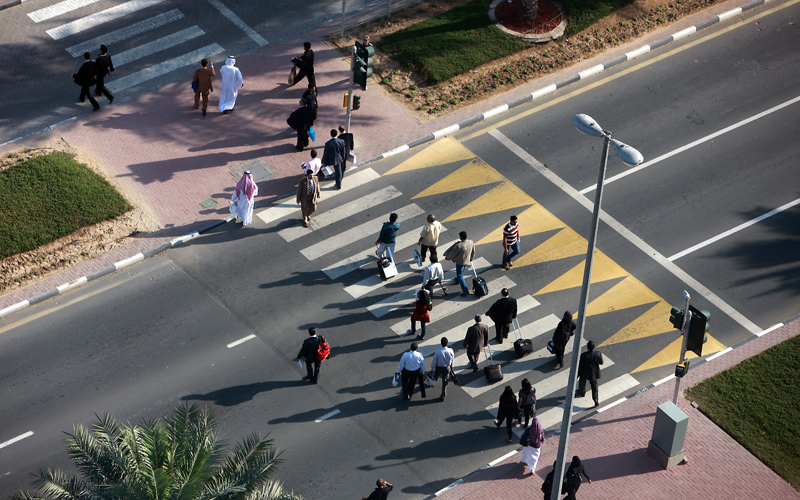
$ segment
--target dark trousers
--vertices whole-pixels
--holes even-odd
[[[306,363],[307,377],[315,383],[318,381],[321,363],[319,360],[314,359],[310,361],[306,359]]]
[[[423,398],[426,397],[424,384],[423,381],[423,376],[421,370],[416,371],[412,371],[404,369],[401,374],[401,380],[403,396],[404,399],[410,399],[413,393],[417,380],[420,384],[420,391]]]
[[[79,98],[81,102],[85,102],[85,99],[88,97],[89,100],[94,109],[100,109],[99,105],[92,95],[91,90],[89,86],[81,86],[81,93]]]
[[[502,425],[504,420],[506,421],[508,440],[512,439],[513,415],[510,411],[505,411],[501,409],[498,409],[497,426],[498,428]]]
[[[300,68],[295,77],[293,83],[296,84],[305,77],[309,78],[307,83],[316,85],[313,67],[309,69],[307,68]]]
[[[434,374],[436,379],[439,380],[439,385],[440,383],[442,389],[441,393],[441,397],[444,398],[446,397],[446,390],[449,380],[450,366],[446,367],[437,367]]]
[[[297,143],[296,148],[301,151],[308,146],[309,142],[308,132],[302,128],[297,130]]]
[[[422,244],[421,245],[420,255],[423,262],[425,261],[427,251],[430,250],[430,253],[431,257],[438,257],[437,252],[437,248],[434,244],[434,246],[429,246]]]
[[[203,104],[202,110],[205,111],[207,110],[208,104],[209,91],[207,90],[202,92],[198,90],[195,94],[195,108],[199,108],[201,96],[202,98],[202,106]]]
[[[577,393],[584,397],[586,390],[586,382],[588,381],[590,385],[592,393],[592,398],[595,403],[599,403],[599,397],[598,384],[596,379],[591,378],[587,378],[579,377],[579,383]]]
[[[510,328],[510,324],[503,324],[495,323],[496,331],[496,340],[498,343],[502,343],[503,339],[507,339],[509,334]]]
[[[336,163],[338,164],[334,164],[334,172],[336,184],[337,189],[341,189],[343,177],[342,163]]]
[[[467,356],[473,369],[473,371],[477,371],[478,367],[478,362],[480,354],[480,351],[472,353],[468,351]]]
[[[554,347],[557,364],[563,365],[563,362],[565,346],[555,342]]]
[[[527,428],[531,419],[535,414],[535,409],[534,411],[533,405],[522,405],[521,408],[525,421],[524,426]]]
[[[104,76],[96,76],[96,95],[98,96],[103,95],[110,100],[112,100],[113,96],[104,86]]]

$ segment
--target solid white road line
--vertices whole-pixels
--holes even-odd
[[[364,170],[360,170],[351,175],[347,176],[341,190],[337,190],[333,184],[321,188],[322,197],[323,202],[328,199],[356,188],[380,177],[373,169],[369,168]],[[277,203],[255,214],[266,224],[301,211],[296,201],[296,195],[291,195],[281,200]]]
[[[514,450],[493,461],[488,463],[486,466],[491,467],[497,464],[518,453],[520,453],[516,450]]]
[[[779,323],[777,324],[772,326],[766,329],[761,332],[756,334],[756,335],[760,337],[770,332],[783,326],[784,326],[784,323]]]
[[[208,0],[216,9],[252,39],[261,46],[265,46],[269,43],[250,27],[240,18],[233,12],[218,0]]]
[[[1,449],[21,440],[31,436],[34,434],[32,431],[27,432],[7,441],[0,443],[0,449]]]
[[[706,358],[707,362],[717,358],[734,350],[730,347],[727,348]]]
[[[66,48],[67,52],[74,57],[81,56],[84,52],[97,50],[102,43],[108,45],[125,40],[183,18],[184,16],[177,8],[170,11],[133,24],[124,28],[119,29],[81,43]],[[117,57],[115,54],[112,61],[117,62]]]
[[[638,381],[629,374],[625,374],[613,380],[599,386],[599,391],[600,401],[606,401],[614,397],[639,385]],[[539,414],[539,419],[541,423],[542,427],[546,429],[555,425],[560,424],[563,418],[564,409],[563,404]],[[573,413],[575,413],[593,408],[594,404],[591,398],[591,391],[587,389],[586,397],[574,399],[574,405]]]
[[[448,337],[450,347],[455,349],[454,345],[461,345],[461,342],[465,335],[468,328],[475,324],[474,317],[470,320],[439,335],[427,339],[419,344],[418,352],[425,357],[429,356],[441,348],[441,337]],[[518,317],[522,314],[540,305],[540,303],[530,295],[525,295],[517,300],[517,309]]]
[[[148,67],[144,69],[112,81],[105,86],[113,93],[134,86],[160,76],[196,63],[201,58],[207,57],[226,52],[222,47],[215,43],[175,58]]]
[[[755,334],[761,331],[759,327],[745,317],[721,298],[661,254],[652,247],[605,212],[601,211],[600,218],[623,237],[679,279],[702,295],[724,313],[750,332]],[[525,162],[588,210],[593,212],[594,202],[589,200],[584,196],[536,159],[496,129],[492,129],[489,134],[518,156],[521,160]]]
[[[487,301],[493,297],[492,295],[487,295],[476,299],[470,296],[464,297],[458,296],[440,303],[436,305],[431,313],[431,322],[427,324],[428,330],[435,322],[466,309],[471,308],[482,302]],[[503,288],[513,288],[516,284],[507,276],[503,276],[488,283],[489,290],[497,290],[497,294]],[[398,335],[404,335],[410,329],[410,321],[408,318],[392,325],[391,329]],[[409,304],[414,300],[415,292],[420,289],[420,284],[415,287],[410,289],[403,304]]]
[[[113,55],[113,61],[116,67],[117,67],[178,45],[192,39],[202,36],[206,33],[196,25],[191,27],[144,44],[129,50]]]
[[[393,199],[400,197],[403,194],[393,186],[388,186],[376,191],[372,192],[357,199],[322,213],[314,215],[311,222],[312,229],[320,229],[341,221],[361,212]],[[301,226],[295,226],[280,230],[278,233],[285,241],[289,242],[312,233],[309,229]]]
[[[371,311],[377,318],[379,318],[392,311],[411,304],[415,299],[416,291],[420,289],[420,284],[418,283],[377,303],[370,305],[367,309]],[[494,266],[484,258],[480,258],[473,261],[477,267],[476,272],[480,273]]]
[[[378,234],[384,221],[388,220],[390,213],[387,212],[380,217],[367,222],[315,244],[300,251],[305,256],[310,260],[314,260],[360,240],[364,238],[373,237]],[[415,204],[411,204],[394,211],[397,213],[400,220],[407,220],[425,212]]]
[[[616,406],[625,402],[629,398],[622,398],[608,405],[598,408],[597,413],[601,413]]]
[[[674,379],[676,375],[672,374],[652,384],[655,387],[662,384]]]
[[[28,14],[29,18],[38,23],[64,14],[92,4],[101,0],[66,0],[38,10],[37,10]]]
[[[315,420],[315,423],[319,423],[340,413],[340,410],[337,409],[330,412]]]
[[[158,4],[165,0],[130,0],[126,2],[116,6],[76,20],[53,29],[47,30],[47,34],[51,36],[55,41],[95,27],[104,23],[112,21],[132,13]]]
[[[627,169],[623,172],[604,181],[605,186],[621,178],[625,177],[696,146],[711,140],[715,138],[777,111],[788,106],[800,101],[800,96],[792,99],[721,130],[704,137],[682,147],[667,153],[633,168]],[[580,191],[580,194],[586,194],[596,189],[596,184]]]
[[[369,248],[321,270],[331,279],[336,279],[362,267],[364,265],[375,262],[377,258],[376,253],[376,246],[374,245]],[[395,255],[396,260],[400,250],[404,249],[416,244],[419,240],[419,235],[415,232],[406,232],[396,238]],[[447,231],[443,225],[441,232]]]
[[[753,225],[772,216],[782,212],[799,204],[800,204],[800,197],[771,211],[756,218],[742,224],[693,246],[668,258],[669,261],[673,261],[711,244],[733,234]]]
[[[245,337],[234,342],[228,344],[227,347],[230,348],[237,346],[256,337],[255,333]]]

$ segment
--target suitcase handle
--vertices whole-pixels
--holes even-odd
[[[514,330],[515,336],[516,339],[521,341],[522,339],[521,332],[521,328],[519,325],[518,319],[513,317],[512,322],[512,326]]]
[[[488,343],[486,347],[484,347],[484,351],[485,357],[487,361],[487,364],[494,365],[493,358],[490,345]],[[488,346],[488,357],[486,354],[486,350]]]
[[[470,262],[475,278],[478,278],[478,276],[475,269],[474,264],[474,262]]]

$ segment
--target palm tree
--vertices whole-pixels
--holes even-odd
[[[538,13],[538,0],[521,0],[520,5],[518,11],[519,18],[522,20],[531,21],[537,17]]]
[[[226,452],[224,442],[218,437],[213,413],[195,406],[180,405],[160,421],[146,421],[138,426],[118,425],[112,416],[106,414],[92,425],[92,431],[77,425],[66,441],[69,455],[79,472],[80,477],[58,470],[40,467],[32,486],[38,489],[38,493],[20,492],[8,498],[12,500],[203,500],[207,499],[242,500],[303,500],[298,496],[286,491],[273,477],[281,463],[270,439],[262,439],[255,433],[234,446],[232,452]]]

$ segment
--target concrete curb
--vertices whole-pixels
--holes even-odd
[[[573,83],[598,74],[610,68],[634,59],[651,51],[742,13],[749,10],[767,3],[773,0],[754,0],[742,6],[723,13],[650,44],[645,45],[607,62],[585,70],[565,79],[478,115],[435,132],[402,146],[398,147],[360,164],[365,165],[383,159],[446,136],[507,111],[513,108],[540,98]]]
[[[0,10],[1,10],[22,4],[29,0],[9,0],[4,2],[0,2]]]

